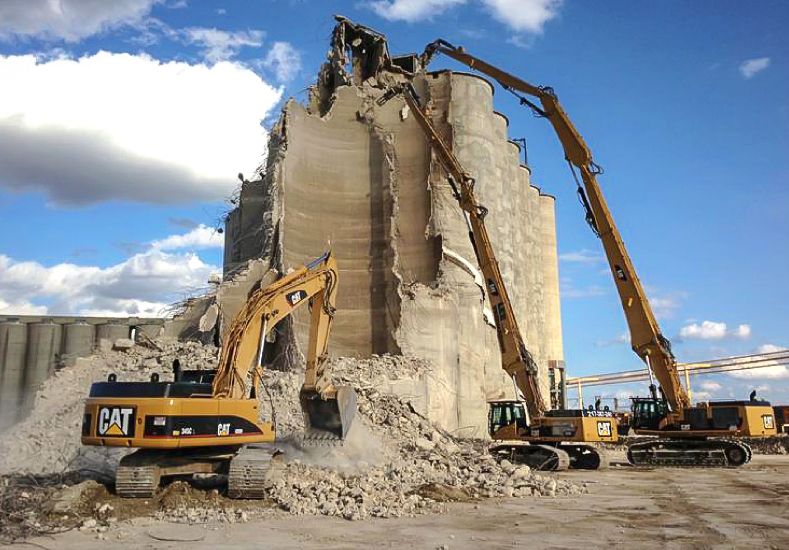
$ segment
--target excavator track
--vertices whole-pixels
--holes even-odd
[[[230,460],[228,472],[228,497],[236,499],[261,499],[265,497],[266,488],[273,479],[282,469],[282,462],[279,451],[269,445],[248,445],[240,450],[237,455]]]
[[[635,466],[704,467],[740,467],[751,461],[752,451],[749,445],[741,441],[726,439],[708,439],[704,440],[682,439],[655,439],[657,440],[641,441],[628,445],[627,454],[628,461]]]
[[[569,469],[571,464],[571,459],[569,454],[564,450],[554,446],[544,445],[509,443],[492,446],[489,451],[499,459],[507,459],[514,463],[524,464],[536,470],[549,471],[563,471]]]
[[[124,498],[148,498],[153,497],[159,485],[161,476],[159,467],[155,464],[145,463],[137,453],[132,453],[121,460],[116,472],[115,485],[115,490],[117,495]]]
[[[596,470],[609,468],[610,458],[608,453],[603,449],[590,445],[567,443],[562,443],[557,447],[569,455],[570,459],[570,469]]]

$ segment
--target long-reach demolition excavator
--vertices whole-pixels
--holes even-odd
[[[629,329],[632,348],[643,361],[660,386],[660,398],[653,378],[650,384],[650,397],[637,397],[632,400],[632,426],[636,434],[659,437],[632,443],[628,446],[628,460],[633,464],[696,466],[741,466],[751,459],[751,449],[740,437],[766,437],[776,434],[776,424],[770,404],[761,400],[706,402],[693,406],[681,382],[670,342],[662,333],[596,179],[603,171],[594,161],[590,150],[561,106],[553,89],[546,86],[535,86],[499,69],[441,39],[428,45],[421,57],[422,66],[426,68],[434,54],[441,53],[495,80],[538,116],[549,120],[564,150],[566,159],[575,179],[580,200],[585,210],[587,222],[601,241],[619,294]],[[576,170],[580,172],[583,188],[578,180]],[[527,95],[537,99],[540,105],[530,100]]]
[[[326,360],[329,334],[334,313],[338,279],[336,263],[330,252],[326,254],[264,288],[254,290],[225,333],[217,370],[182,370],[177,363],[173,365],[173,382],[160,381],[157,373],[152,374],[150,382],[120,382],[113,373],[107,381],[92,384],[85,408],[82,429],[82,444],[87,445],[138,448],[121,460],[116,476],[116,491],[122,497],[149,497],[154,494],[162,477],[191,475],[198,473],[221,473],[228,475],[228,495],[232,498],[262,498],[272,458],[277,455],[274,423],[259,421],[258,395],[266,337],[277,323],[305,304],[311,305],[311,319],[305,379],[299,394],[305,422],[304,444],[309,445],[343,441],[356,415],[356,394],[350,386],[332,386]]]
[[[490,448],[497,455],[508,455],[513,459],[541,469],[558,470],[570,468],[595,469],[606,467],[609,462],[604,451],[590,443],[617,442],[618,436],[615,420],[610,412],[582,410],[549,410],[541,394],[537,380],[537,365],[524,343],[504,281],[485,224],[487,209],[478,202],[474,192],[474,179],[464,169],[454,154],[435,128],[428,114],[424,110],[412,85],[408,83],[393,85],[377,101],[380,105],[398,95],[402,96],[428,139],[446,173],[452,192],[464,214],[469,230],[469,235],[478,263],[486,284],[486,291],[495,322],[503,369],[509,374],[524,398],[528,412],[528,419],[520,402],[493,402],[489,411],[491,424],[496,425],[491,437],[500,443]]]

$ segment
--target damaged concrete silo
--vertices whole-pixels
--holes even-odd
[[[225,272],[231,274],[258,257],[257,271],[270,267],[282,273],[317,256],[331,246],[338,261],[341,278],[330,349],[333,355],[363,356],[386,353],[415,355],[432,361],[437,367],[429,377],[404,387],[425,414],[448,429],[479,437],[486,433],[486,400],[514,397],[514,386],[501,369],[497,340],[465,221],[426,139],[401,99],[375,104],[390,84],[409,79],[428,106],[432,119],[467,170],[476,178],[478,196],[490,211],[486,221],[527,346],[540,366],[540,386],[548,400],[547,362],[561,360],[561,326],[558,316],[558,282],[552,200],[530,184],[530,171],[519,163],[519,147],[508,139],[506,118],[493,110],[493,86],[478,76],[448,71],[425,72],[414,55],[390,58],[384,38],[342,20],[335,30],[331,50],[306,106],[290,99],[271,133],[265,176],[260,181],[244,183],[238,207],[227,217]],[[285,352],[306,333],[306,316],[281,331],[276,347]]]

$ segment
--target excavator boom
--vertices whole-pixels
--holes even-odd
[[[261,363],[267,334],[280,321],[306,303],[311,305],[310,332],[304,382],[300,392],[300,399],[307,430],[307,440],[326,432],[338,438],[344,438],[352,422],[356,407],[356,395],[351,388],[335,388],[332,384],[326,366],[328,338],[335,311],[338,273],[335,259],[328,253],[268,286],[255,291],[235,318],[225,335],[218,368],[213,384],[214,398],[242,398],[248,395],[247,379],[252,372],[253,387],[259,383]]]
[[[676,412],[690,406],[690,399],[681,384],[676,363],[668,339],[663,336],[646,295],[605,200],[596,177],[602,170],[593,160],[590,150],[560,104],[552,88],[533,85],[486,62],[440,39],[427,46],[422,56],[422,65],[426,67],[435,53],[441,53],[496,80],[502,87],[516,95],[522,103],[550,122],[564,150],[566,159],[580,174],[584,186],[578,185],[579,196],[587,211],[587,220],[602,242],[610,269],[616,284],[630,332],[632,348],[646,363],[657,379],[672,410]],[[527,95],[540,102],[537,106]]]

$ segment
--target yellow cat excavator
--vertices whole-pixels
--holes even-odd
[[[392,86],[377,101],[380,105],[400,94],[424,132],[444,169],[453,194],[464,213],[469,229],[469,236],[486,284],[486,292],[495,321],[503,368],[510,375],[525,401],[528,412],[528,418],[520,401],[498,401],[490,403],[489,416],[491,437],[500,442],[492,447],[491,451],[500,456],[506,456],[540,469],[559,470],[570,468],[596,469],[608,466],[608,460],[604,451],[590,443],[615,442],[618,438],[616,423],[611,413],[603,411],[577,410],[548,410],[537,383],[537,365],[525,345],[513,309],[485,224],[487,209],[479,203],[474,193],[474,180],[465,170],[435,128],[429,116],[420,104],[417,94],[410,82]]]
[[[113,373],[107,381],[92,384],[85,408],[82,427],[82,444],[139,449],[121,460],[116,476],[116,491],[122,497],[150,497],[155,493],[162,477],[206,473],[221,473],[228,475],[228,495],[233,498],[262,498],[271,460],[278,452],[274,446],[275,425],[259,420],[258,396],[266,337],[277,323],[305,304],[312,309],[305,379],[299,395],[305,422],[304,442],[308,445],[342,442],[356,415],[356,394],[351,387],[332,385],[326,361],[329,332],[334,314],[338,279],[337,264],[329,252],[319,258],[268,286],[253,291],[224,336],[218,368],[214,370],[182,370],[177,360],[173,366],[173,382],[160,381],[158,373],[152,374],[150,382],[120,382]]]
[[[495,80],[538,116],[549,120],[564,150],[566,159],[575,178],[579,197],[586,212],[587,221],[602,243],[621,301],[630,332],[632,349],[646,364],[650,373],[660,385],[660,397],[653,379],[650,385],[650,396],[633,398],[632,425],[636,434],[658,437],[632,443],[628,446],[628,459],[633,464],[692,466],[741,466],[751,459],[751,448],[740,438],[747,437],[764,437],[776,434],[775,418],[769,403],[762,400],[706,402],[693,406],[681,382],[670,342],[662,333],[596,179],[603,171],[594,161],[588,147],[561,106],[553,89],[545,86],[535,86],[499,69],[440,39],[428,45],[421,57],[422,66],[426,67],[435,53],[441,53]],[[576,169],[580,173],[581,183],[577,179]],[[538,105],[527,97],[537,98]]]

